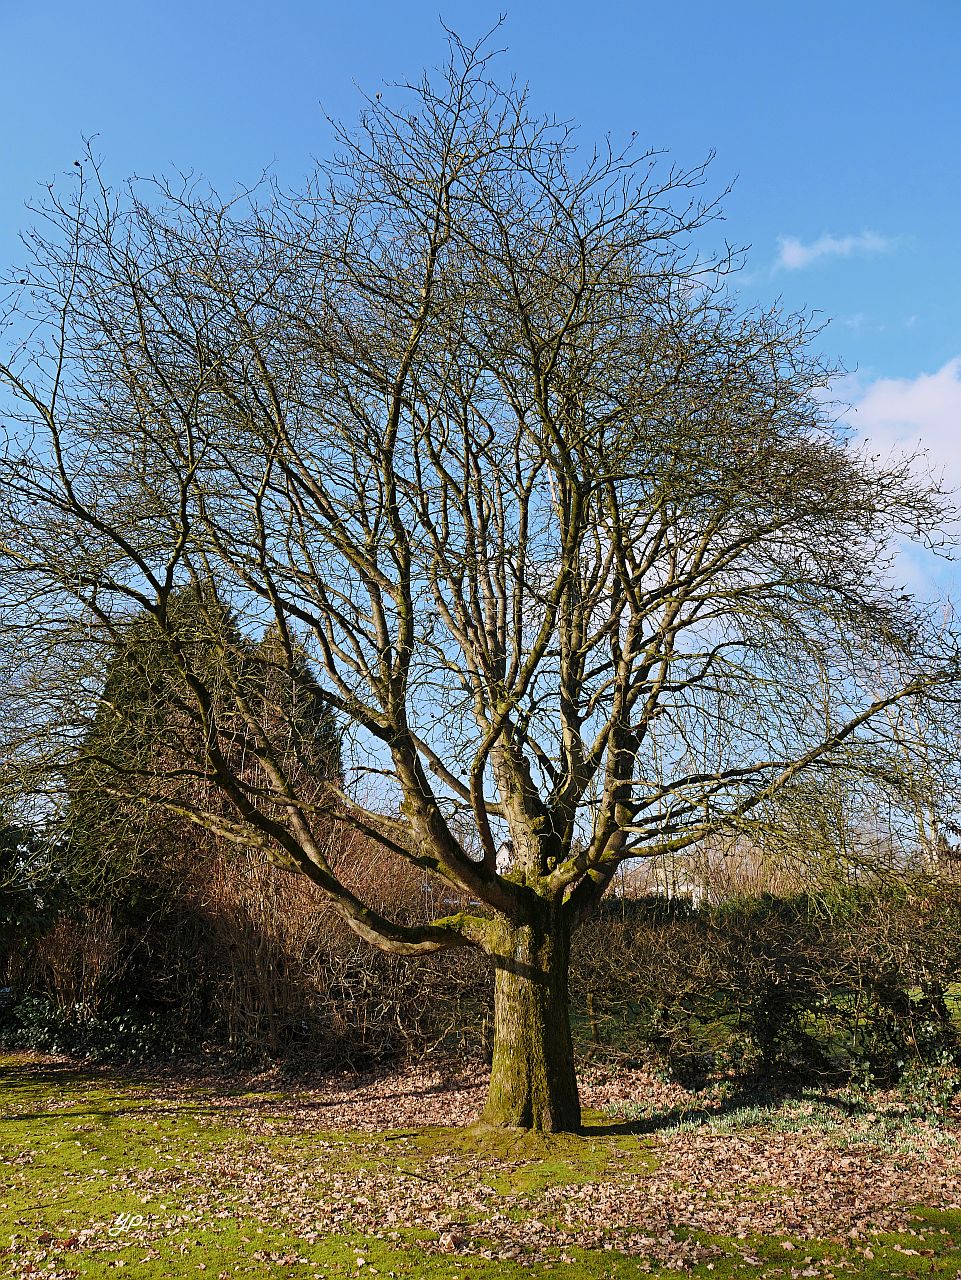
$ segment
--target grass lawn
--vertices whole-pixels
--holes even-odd
[[[590,1110],[584,1137],[483,1133],[464,1126],[483,1083],[406,1074],[279,1090],[275,1083],[132,1075],[27,1055],[0,1057],[0,1273],[15,1278],[217,1276],[343,1277],[349,1275],[474,1280],[519,1276],[622,1277],[687,1274],[699,1277],[961,1276],[961,1117],[954,1111],[935,1122],[914,1119],[890,1103],[814,1095],[764,1104],[748,1100],[650,1096],[640,1079],[623,1086],[609,1075],[584,1088],[588,1103],[620,1098],[615,1111]]]

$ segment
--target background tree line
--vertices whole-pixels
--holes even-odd
[[[490,975],[472,952],[441,953],[424,961],[375,953],[358,940],[316,887],[255,848],[241,849],[149,798],[98,759],[105,739],[115,761],[121,734],[132,777],[139,779],[143,753],[164,753],[168,775],[192,768],[196,725],[178,711],[178,677],[146,614],[131,621],[108,666],[104,688],[69,774],[66,819],[55,835],[7,823],[0,846],[4,873],[0,912],[4,997],[0,1031],[7,1043],[127,1060],[189,1055],[303,1068],[363,1065],[442,1049],[480,1058],[491,1054]],[[926,1071],[953,1080],[960,1045],[956,984],[961,982],[961,887],[950,862],[894,868],[843,852],[859,835],[823,796],[814,830],[797,831],[798,796],[768,833],[769,845],[707,850],[683,863],[684,890],[696,885],[698,899],[649,893],[641,874],[623,881],[577,938],[571,972],[575,1041],[581,1054],[659,1065],[688,1084],[728,1072],[777,1078],[894,1083]],[[273,663],[274,635],[253,643],[242,639],[228,610],[186,591],[177,602],[178,630],[211,681],[243,682],[268,715],[284,717],[289,749],[316,778],[337,781],[341,770],[339,737],[330,709],[306,669],[292,682]],[[331,859],[346,883],[393,917],[415,924],[437,915],[436,887],[424,873],[343,828],[331,832]],[[246,750],[241,730],[234,750]]]

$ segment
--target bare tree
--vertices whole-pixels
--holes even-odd
[[[531,114],[524,91],[491,82],[489,53],[454,39],[445,72],[400,89],[395,106],[378,94],[304,193],[289,195],[269,184],[227,203],[191,182],[134,184],[114,194],[88,158],[69,200],[53,192],[13,301],[24,343],[1,366],[13,396],[3,476],[6,581],[27,663],[77,665],[112,642],[132,612],[146,610],[182,674],[183,702],[204,732],[180,798],[164,778],[160,802],[242,845],[262,845],[321,885],[360,937],[395,953],[476,946],[496,965],[494,1058],[486,1121],[549,1130],[576,1130],[580,1116],[568,1013],[569,940],[626,859],[658,856],[741,827],[798,774],[839,773],[893,786],[885,709],[906,698],[919,707],[958,673],[953,637],[888,582],[896,537],[937,538],[945,500],[905,464],[883,466],[845,446],[823,394],[831,373],[811,353],[811,327],[803,318],[742,308],[724,282],[729,261],[697,257],[690,241],[716,210],[701,198],[703,174],[605,145],[586,155],[567,128]],[[233,609],[245,631],[274,626],[286,664],[308,661],[345,732],[344,785],[306,788],[241,684],[213,690],[171,621],[169,602],[185,584]],[[470,908],[414,927],[372,910],[339,880],[323,839],[335,816],[465,894]],[[234,765],[238,716],[257,767]],[[211,782],[229,805],[192,802]],[[147,763],[140,778],[118,777],[117,789],[152,785]]]

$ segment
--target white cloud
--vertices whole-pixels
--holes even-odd
[[[851,388],[852,408],[845,416],[859,438],[870,445],[871,451],[886,455],[925,452],[928,465],[936,474],[942,475],[948,488],[961,492],[961,356],[957,356],[934,373],[920,375],[912,379],[881,378],[860,387]]]
[[[916,470],[931,474],[951,495],[954,508],[961,507],[961,356],[955,357],[935,372],[911,378],[881,378],[865,383],[856,377],[842,378],[833,390],[851,406],[843,415],[859,443],[884,461],[906,456],[917,457]],[[901,540],[889,577],[892,582],[922,597],[961,596],[961,583],[957,569],[916,544]],[[961,538],[961,522],[950,518],[945,531],[950,539]]]
[[[868,255],[889,252],[897,246],[898,238],[884,236],[872,231],[865,231],[857,235],[837,236],[828,233],[808,244],[795,237],[779,237],[779,253],[775,266],[780,269],[793,270],[805,268],[822,259],[832,257],[846,258],[856,255]]]

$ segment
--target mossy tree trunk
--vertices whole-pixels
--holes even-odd
[[[575,1073],[569,1010],[570,929],[565,920],[549,919],[504,930],[492,957],[496,968],[494,1008],[494,1044],[490,1087],[482,1122],[493,1126],[532,1129],[548,1132],[577,1132],[580,1128],[580,1107]]]

